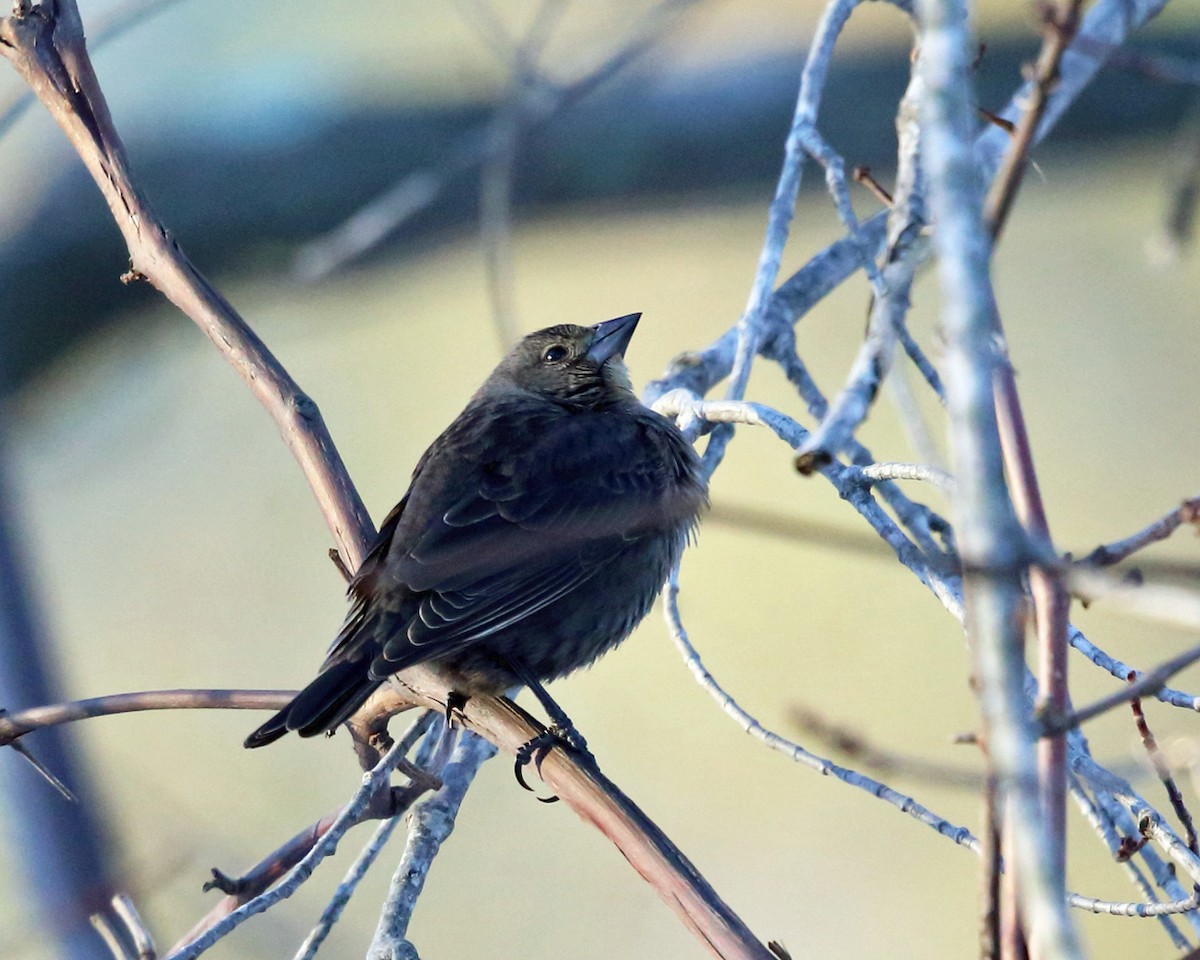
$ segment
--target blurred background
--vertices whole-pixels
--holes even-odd
[[[736,322],[750,287],[802,63],[820,6],[768,1],[387,4],[340,7],[307,1],[133,3],[80,2],[101,81],[143,189],[189,255],[218,285],[318,404],[373,515],[379,520],[402,494],[415,461],[502,355],[494,276],[511,330],[645,313],[628,358],[636,384],[658,376],[676,353],[704,346]],[[300,474],[266,415],[197,329],[146,286],[119,284],[128,256],[98,194],[51,120],[35,105],[5,128],[0,186],[0,435],[7,506],[62,698],[171,687],[298,687],[311,676],[344,613],[342,581],[326,556],[330,538]],[[1196,316],[1200,279],[1194,252],[1163,237],[1194,121],[1195,86],[1159,82],[1132,68],[1105,71],[1038,154],[997,258],[997,285],[1054,533],[1076,555],[1140,528],[1198,488]],[[976,858],[875,799],[799,767],[740,733],[684,670],[657,614],[616,655],[553,688],[610,775],[657,821],[755,931],[809,957],[958,958],[976,952]],[[849,726],[881,746],[970,772],[976,756],[949,740],[977,723],[960,629],[822,481],[798,478],[785,445],[745,427],[713,483],[714,514],[682,566],[684,619],[710,670],[763,723],[826,753],[793,725],[797,705]],[[235,874],[350,796],[360,777],[345,736],[245,752],[239,743],[260,716],[241,712],[169,712],[96,719],[69,730],[117,873],[165,949],[218,899],[199,890],[211,866]],[[427,958],[490,954],[577,958],[701,956],[701,949],[605,839],[559,806],[536,804],[499,761],[485,766],[431,875],[410,934]],[[911,30],[893,7],[869,3],[856,12],[836,57],[820,119],[834,147],[890,184],[895,103],[907,79]],[[514,43],[533,36],[540,68],[565,90],[516,141],[510,245],[489,274],[479,160],[512,81]],[[215,959],[292,956],[370,828],[359,827],[295,898],[243,927],[210,952]],[[1002,109],[1039,43],[1034,5],[994,1],[979,5],[981,107]],[[869,290],[859,275],[799,324],[799,351],[826,392],[835,393],[861,338]],[[33,911],[15,816],[0,855],[0,955],[31,960],[52,955]],[[1076,615],[1091,640],[1137,667],[1150,666],[1196,639],[1091,609]],[[325,947],[331,957],[364,953],[403,840],[395,838]],[[842,235],[817,172],[808,168],[783,275]],[[1172,948],[1152,921],[1079,916],[1094,957],[1163,956]],[[1088,830],[1073,826],[1070,887],[1093,897],[1140,899]],[[1129,49],[1200,62],[1200,8],[1177,2]],[[1148,703],[1149,722],[1173,750],[1190,799],[1196,717]],[[976,793],[895,776],[890,784],[977,831]],[[1091,728],[1094,752],[1128,770],[1140,761],[1135,728],[1122,712]],[[861,434],[880,460],[915,459],[887,396]],[[1188,579],[1200,560],[1187,532],[1149,554],[1147,566]],[[913,331],[937,359],[936,284],[930,274],[916,288]],[[749,394],[810,422],[778,371],[761,365]],[[1111,690],[1113,681],[1076,656],[1072,687],[1079,702]],[[22,92],[12,71],[0,76],[0,112]],[[28,773],[9,750],[0,759],[9,787]],[[733,515],[748,508],[769,514],[768,529],[745,527]],[[863,189],[854,198],[864,218],[879,202]],[[336,232],[369,202],[375,217]],[[397,210],[410,212],[394,229],[374,229]],[[1200,689],[1196,668],[1176,684]]]

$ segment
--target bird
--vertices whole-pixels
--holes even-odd
[[[455,419],[419,459],[406,494],[388,516],[349,585],[350,610],[317,675],[292,701],[244,740],[247,748],[263,747],[293,730],[305,738],[335,731],[394,673],[422,662],[438,665],[456,701],[528,687],[547,703],[542,685],[590,664],[624,640],[649,611],[694,531],[708,502],[706,479],[698,456],[673,422],[643,405],[633,391],[623,356],[642,314],[634,313],[591,326],[560,324],[531,333],[515,344]]]

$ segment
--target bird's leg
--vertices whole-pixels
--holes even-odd
[[[514,770],[516,778],[523,788],[533,791],[524,780],[522,769],[532,760],[539,774],[542,762],[551,749],[556,746],[567,746],[591,758],[586,741],[563,710],[548,693],[542,684],[517,661],[505,658],[507,665],[512,671],[534,694],[542,705],[551,722],[548,728],[521,746],[516,753]],[[556,797],[543,802],[553,802]]]
[[[449,690],[447,696],[444,715],[447,730],[452,728],[455,717],[462,718],[464,709],[469,699],[467,695],[454,690]]]

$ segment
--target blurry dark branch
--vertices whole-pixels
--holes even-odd
[[[0,757],[0,781],[5,801],[3,822],[20,880],[18,885],[39,923],[39,937],[56,955],[77,960],[102,960],[109,955],[103,942],[89,924],[88,917],[96,913],[111,921],[110,900],[118,887],[101,806],[93,790],[88,773],[65,730],[45,730],[24,746],[36,760],[37,771],[14,754]],[[0,423],[0,704],[16,707],[58,699],[60,694],[49,637],[37,611],[23,545],[37,541],[18,532],[6,474],[3,427]],[[53,781],[79,799],[77,803],[53,791],[42,778],[42,767]]]
[[[1058,0],[1040,5],[1043,21],[1043,42],[1032,73],[1032,82],[1021,117],[1014,130],[1009,148],[989,188],[984,215],[994,240],[1002,232],[1029,162],[1029,155],[1053,92],[1059,82],[1062,59],[1078,30],[1082,0]]]
[[[1191,244],[1194,238],[1197,205],[1200,201],[1200,103],[1197,103],[1184,120],[1173,147],[1169,187],[1169,201],[1162,232],[1164,247],[1168,256],[1176,256]]]
[[[807,734],[821,741],[828,747],[838,751],[865,767],[881,774],[901,776],[914,779],[922,783],[979,789],[983,782],[980,772],[933,763],[879,747],[857,731],[830,721],[819,713],[801,705],[793,705],[789,710],[789,719]]]
[[[537,87],[547,82],[539,71],[538,58],[565,6],[563,0],[542,0],[526,34],[518,44],[511,41],[489,5],[481,0],[459,0],[475,14],[467,19],[480,27],[510,66],[508,89],[487,130],[488,149],[481,166],[479,223],[490,299],[501,352],[505,352],[518,338],[515,299],[515,269],[512,235],[512,208],[516,161],[522,132],[522,101],[537,94]]]
[[[1191,649],[1146,672],[1130,671],[1129,685],[1089,705],[1059,716],[1045,715],[1041,722],[1041,736],[1053,736],[1069,730],[1127,702],[1158,693],[1172,676],[1200,660],[1200,646]]]
[[[492,121],[462,137],[436,167],[405,176],[391,188],[376,197],[337,227],[305,245],[296,256],[294,272],[299,280],[312,281],[325,277],[378,246],[417,213],[428,207],[457,178],[483,164],[505,148],[504,138],[492,137]],[[620,49],[586,75],[565,85],[552,83],[542,78],[522,85],[521,95],[506,108],[511,110],[514,136],[522,137],[536,131],[625,69],[653,46],[673,23],[672,17],[698,0],[662,0],[640,19],[631,32],[631,37]]]
[[[1098,546],[1079,562],[1096,566],[1107,566],[1121,562],[1143,548],[1166,539],[1184,524],[1197,526],[1200,533],[1200,498],[1189,498],[1176,508],[1138,532],[1124,539],[1110,544]]]
[[[119,38],[132,28],[140,25],[159,13],[176,4],[181,0],[126,0],[106,11],[103,17],[97,19],[90,28],[91,38],[89,42],[93,51],[100,49],[110,41]],[[35,97],[27,88],[17,87],[7,96],[0,99],[0,138],[4,135],[34,101]]]
[[[1082,51],[1089,51],[1104,59],[1106,67],[1136,75],[1155,82],[1175,85],[1200,87],[1200,61],[1194,58],[1180,56],[1162,51],[1135,50],[1083,38],[1079,46]]]
[[[295,696],[296,691],[280,690],[192,689],[174,689],[111,695],[64,703],[29,708],[21,711],[0,713],[0,746],[13,744],[30,731],[97,717],[154,710],[197,709],[246,709],[279,710]]]
[[[98,186],[129,249],[131,266],[127,281],[148,280],[202,329],[272,416],[316,496],[339,551],[356,566],[375,531],[314,401],[304,394],[276,358],[226,300],[191,263],[137,189],[128,169],[124,146],[116,130],[86,50],[81,20],[74,0],[59,0],[33,7],[26,15],[0,19],[0,53],[8,59],[62,128]]]

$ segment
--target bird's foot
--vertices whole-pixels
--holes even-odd
[[[448,729],[453,727],[456,720],[461,721],[465,718],[464,709],[470,698],[466,695],[452,689],[447,695],[444,714],[445,722]]]
[[[534,793],[534,788],[530,787],[524,778],[523,769],[532,761],[539,776],[544,759],[554,747],[568,748],[592,758],[585,739],[573,725],[563,726],[555,723],[521,746],[517,751],[515,757],[514,773],[518,783],[526,790]],[[538,797],[539,801],[546,803],[556,802],[559,798],[555,795],[547,798]]]

